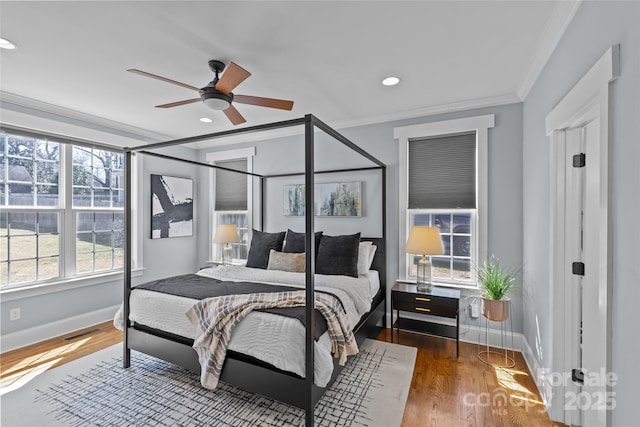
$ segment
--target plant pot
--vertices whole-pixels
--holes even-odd
[[[483,305],[483,313],[484,317],[488,319],[493,321],[500,322],[507,320],[509,316],[509,311],[510,299],[497,300],[493,300],[482,297]]]

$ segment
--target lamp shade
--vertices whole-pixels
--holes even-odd
[[[438,227],[430,226],[415,226],[411,228],[405,248],[405,252],[410,253],[424,255],[440,255],[444,254],[444,250]]]
[[[237,228],[236,224],[219,224],[216,228],[213,243],[236,243],[240,241],[238,234]]]

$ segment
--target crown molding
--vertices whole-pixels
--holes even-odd
[[[537,43],[533,54],[517,88],[516,93],[520,101],[524,101],[555,49],[575,15],[583,0],[573,0],[571,1],[557,1],[540,38]]]
[[[474,99],[451,103],[443,104],[395,113],[382,116],[366,118],[361,120],[339,121],[332,124],[332,127],[338,128],[348,128],[360,126],[402,120],[420,117],[424,117],[447,113],[477,109],[482,108],[493,107],[522,102],[515,93]]]
[[[439,114],[505,105],[522,102],[515,94],[507,94],[505,95],[495,96],[433,106],[390,114],[382,116],[374,116],[362,119],[337,121],[332,122],[328,121],[326,123],[336,130],[395,121],[414,118],[431,116]],[[229,145],[243,142],[252,142],[303,134],[304,130],[302,126],[257,133],[248,135],[246,134],[207,141],[203,141],[191,144],[189,146],[196,149],[201,149],[219,146]]]
[[[171,139],[171,137],[144,129],[103,118],[74,110],[6,92],[0,90],[0,109],[4,111],[12,111],[18,113],[79,127],[117,136],[138,143],[151,143]],[[10,123],[23,126],[23,123]]]
[[[0,109],[13,111],[88,129],[125,138],[126,142],[119,142],[121,146],[132,146],[170,140],[176,138],[77,111],[13,94],[0,91]],[[403,111],[382,116],[373,116],[361,119],[326,122],[335,129],[343,129],[421,117],[433,116],[439,114],[505,105],[522,102],[515,93],[450,103]],[[201,149],[219,146],[273,139],[302,134],[305,130],[301,127],[293,127],[252,134],[246,134],[211,140],[207,140],[185,145],[194,149]],[[23,126],[23,123],[6,123]]]

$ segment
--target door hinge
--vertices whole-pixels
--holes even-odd
[[[577,275],[584,276],[585,274],[585,264],[582,262],[573,262],[572,265],[572,274]]]
[[[574,369],[576,368],[572,369],[571,374],[572,381],[580,384],[584,384],[584,373],[579,369]]]
[[[585,167],[586,163],[586,157],[585,153],[578,153],[580,154],[573,155],[573,167],[579,168],[584,167]]]

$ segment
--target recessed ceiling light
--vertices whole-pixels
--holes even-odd
[[[213,120],[209,118],[205,117],[203,117],[199,119],[201,122],[205,123],[209,123],[213,122]]]
[[[0,48],[12,50],[17,48],[17,46],[15,44],[8,40],[3,38],[0,38]]]
[[[399,83],[400,79],[397,77],[390,76],[382,80],[382,84],[386,86],[391,86],[395,85]]]

